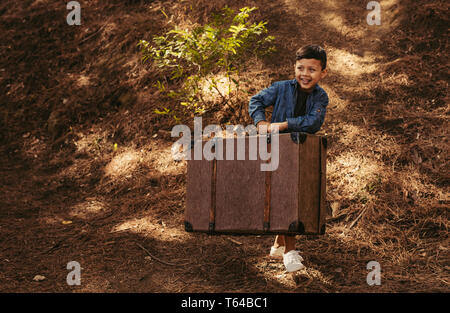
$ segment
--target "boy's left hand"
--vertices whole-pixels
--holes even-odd
[[[286,120],[285,122],[273,123],[269,124],[268,128],[268,132],[271,133],[273,129],[273,125],[278,126],[278,131],[281,132],[287,129],[288,127],[288,123]]]

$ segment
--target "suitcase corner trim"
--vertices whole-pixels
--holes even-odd
[[[185,220],[184,223],[186,233],[187,232],[192,232],[194,231],[191,223]]]

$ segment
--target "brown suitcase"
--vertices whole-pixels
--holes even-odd
[[[261,160],[258,152],[256,161],[249,158],[250,139],[260,140],[259,136],[266,136],[269,149],[276,146],[271,143],[271,135],[248,136],[240,139],[245,141],[245,160],[237,160],[237,138],[228,138],[223,141],[223,161],[219,158],[211,160],[194,160],[193,144],[191,144],[191,159],[187,161],[187,187],[185,217],[185,230],[189,232],[207,232],[211,234],[231,234],[235,235],[248,234],[324,234],[326,210],[325,205],[326,189],[326,155],[327,137],[294,132],[279,134],[279,157],[278,168],[273,171],[261,171],[260,164],[268,161]],[[234,148],[234,160],[225,157],[228,146],[227,140],[232,140]],[[201,141],[203,148],[207,141]]]

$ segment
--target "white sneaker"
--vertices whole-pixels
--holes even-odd
[[[283,257],[284,252],[285,250],[285,246],[280,246],[277,248],[276,249],[273,245],[271,248],[270,255],[272,257],[279,258]]]
[[[283,254],[283,262],[287,271],[288,272],[292,272],[300,270],[306,267],[301,263],[304,259],[300,256],[299,251],[293,250],[292,250],[287,253]]]

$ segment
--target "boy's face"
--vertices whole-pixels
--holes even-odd
[[[300,86],[302,90],[309,93],[313,90],[315,86],[321,79],[325,77],[327,73],[326,69],[322,70],[322,68],[320,60],[314,59],[301,59],[296,61],[295,66],[295,77]]]

